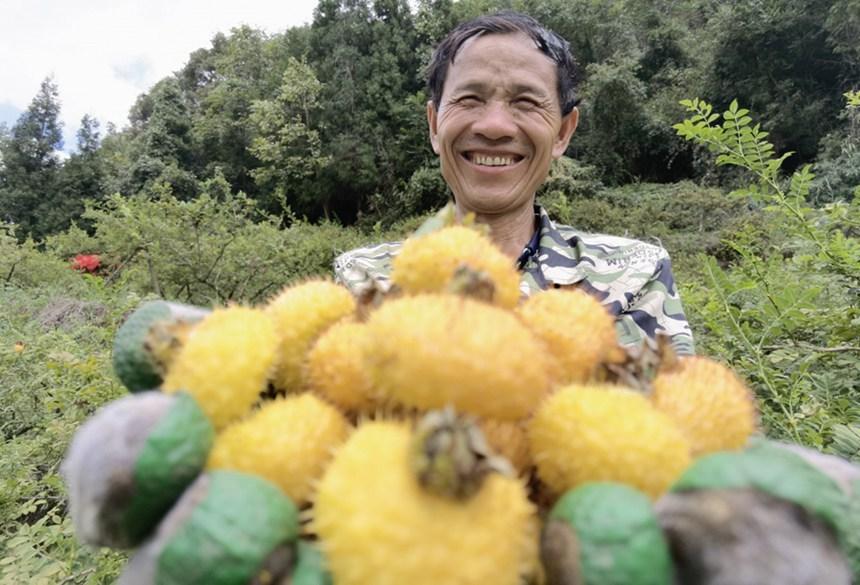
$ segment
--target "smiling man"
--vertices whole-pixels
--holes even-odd
[[[576,287],[595,295],[615,316],[619,337],[624,345],[653,343],[658,332],[669,336],[677,353],[693,354],[693,339],[674,284],[668,253],[660,247],[625,238],[584,233],[568,226],[556,225],[535,202],[535,194],[547,176],[552,161],[564,153],[578,123],[574,84],[574,66],[568,43],[526,15],[504,12],[460,24],[439,44],[429,66],[427,115],[431,144],[440,158],[442,173],[452,192],[458,218],[473,212],[478,221],[489,226],[492,239],[521,271],[521,290],[524,296],[547,288]],[[392,260],[401,247],[398,242],[349,251],[335,259],[336,278],[356,293],[372,281],[386,286]]]

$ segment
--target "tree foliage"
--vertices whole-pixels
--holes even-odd
[[[62,125],[59,119],[60,108],[58,88],[51,78],[46,78],[41,84],[39,91],[26,110],[12,128],[10,135],[2,144],[3,167],[0,176],[0,209],[4,220],[21,225],[21,235],[32,233],[38,236],[46,233],[47,228],[41,220],[42,211],[50,208],[54,201],[60,162],[58,150],[62,148]]]
[[[788,164],[792,168],[813,161],[821,137],[834,128],[841,106],[842,83],[850,68],[849,60],[834,53],[833,40],[826,27],[829,10],[838,4],[830,0],[802,0],[747,2],[739,0],[723,3],[708,26],[712,33],[713,45],[707,56],[705,73],[701,90],[718,97],[717,106],[724,107],[734,98],[748,104],[768,120],[772,141],[780,151],[792,151],[798,155]]]
[[[848,105],[840,117],[842,125],[823,139],[819,157],[815,164],[815,177],[810,188],[811,197],[815,202],[824,203],[851,199],[856,188],[860,183],[860,91],[844,93]]]
[[[301,214],[313,213],[315,205],[322,204],[324,215],[328,216],[329,200],[314,200],[312,179],[324,168],[331,163],[331,157],[323,155],[319,133],[312,125],[312,117],[319,109],[319,95],[322,88],[313,71],[306,63],[290,58],[280,89],[274,99],[254,102],[249,120],[255,129],[255,135],[248,149],[262,164],[250,172],[259,187],[258,200],[274,212],[297,212]]]
[[[311,24],[272,34],[244,25],[215,35],[208,46],[193,51],[182,69],[156,83],[131,107],[128,126],[95,139],[90,119],[78,154],[91,153],[93,157],[53,160],[52,124],[35,125],[29,122],[59,109],[56,85],[39,92],[42,103],[0,138],[0,194],[6,219],[20,223],[19,236],[42,236],[62,230],[82,212],[85,200],[152,193],[156,184],[167,183],[175,197],[188,201],[197,196],[200,182],[223,176],[233,193],[242,192],[288,224],[294,214],[315,221],[330,219],[349,224],[392,222],[420,213],[447,196],[427,191],[435,163],[427,138],[422,70],[439,40],[461,20],[506,8],[527,12],[568,39],[579,65],[580,125],[567,154],[596,169],[603,184],[619,186],[643,181],[728,180],[737,174],[715,173],[689,144],[671,131],[682,97],[704,91],[723,109],[735,96],[764,114],[775,149],[797,153],[785,162],[789,170],[818,160],[812,198],[823,203],[850,193],[857,150],[845,150],[856,123],[841,109],[842,93],[853,88],[859,71],[857,0],[804,0],[718,3],[711,0],[421,0],[412,5],[404,0],[319,0]],[[35,158],[26,154],[23,136],[44,127]]]

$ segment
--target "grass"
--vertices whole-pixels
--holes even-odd
[[[85,288],[87,298],[70,299],[60,288],[26,289],[0,288],[0,402],[3,440],[0,461],[0,583],[91,584],[113,582],[124,560],[124,554],[103,550],[92,550],[77,543],[67,512],[65,492],[58,468],[76,428],[101,405],[125,392],[113,376],[110,365],[111,340],[123,313],[140,301],[135,295],[115,295],[94,284]]]

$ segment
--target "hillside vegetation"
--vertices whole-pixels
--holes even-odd
[[[569,39],[582,68],[583,125],[538,196],[556,219],[584,229],[657,241],[669,250],[699,351],[725,361],[749,381],[760,402],[765,434],[855,458],[843,438],[860,432],[860,101],[858,93],[860,14],[855,0],[764,3],[687,1],[669,2],[422,0],[413,12],[403,0],[320,0],[313,24],[270,36],[249,28],[234,29],[191,54],[185,66],[137,99],[126,129],[101,132],[95,119],[84,120],[76,153],[64,162],[57,158],[59,89],[47,79],[31,107],[12,128],[0,128],[0,429],[0,583],[112,583],[125,558],[120,553],[84,549],[74,541],[58,467],[74,430],[101,405],[124,392],[110,370],[111,344],[118,324],[142,301],[156,296],[201,305],[262,302],[290,282],[330,273],[335,254],[362,244],[403,238],[449,197],[426,142],[420,69],[433,45],[455,22],[502,5],[527,11]],[[71,269],[71,259],[81,254],[100,256],[94,272]]]

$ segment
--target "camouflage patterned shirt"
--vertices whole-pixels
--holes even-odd
[[[676,353],[689,356],[694,353],[693,338],[675,285],[669,255],[662,247],[627,238],[582,232],[568,226],[556,225],[542,208],[536,207],[536,214],[539,227],[517,262],[521,275],[520,288],[524,297],[548,288],[576,287],[592,294],[616,317],[616,325],[621,343],[625,345],[652,343],[658,332],[669,335]],[[392,261],[400,249],[400,241],[351,250],[337,257],[334,263],[336,279],[355,293],[373,280],[384,287],[388,285]]]

